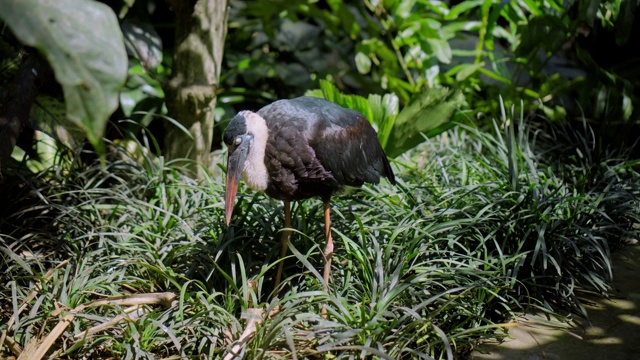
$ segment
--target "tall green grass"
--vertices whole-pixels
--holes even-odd
[[[522,115],[505,115],[490,133],[463,125],[425,143],[396,162],[398,185],[366,186],[332,199],[335,252],[329,293],[323,293],[320,270],[324,243],[321,203],[315,199],[294,204],[292,249],[285,260],[279,259],[279,241],[283,223],[282,204],[242,188],[231,227],[223,226],[223,180],[215,177],[198,184],[161,159],[140,160],[113,144],[105,172],[98,162],[82,163],[73,153],[44,174],[3,179],[5,206],[0,224],[0,304],[2,311],[0,330],[22,347],[51,332],[63,314],[102,297],[168,291],[177,295],[171,304],[143,306],[110,328],[85,337],[73,336],[125,313],[126,305],[87,307],[78,312],[48,353],[68,357],[168,358],[225,357],[238,342],[255,308],[264,311],[254,334],[239,346],[245,359],[352,357],[449,359],[471,350],[478,339],[490,335],[516,312],[528,308],[584,314],[579,298],[581,289],[607,294],[611,273],[609,250],[635,234],[633,227],[638,215],[636,164],[622,157],[606,157],[588,142],[578,151],[574,143],[553,140],[566,135],[583,136],[565,129],[544,132],[521,121]],[[278,261],[285,261],[284,289],[274,294],[273,279]],[[557,152],[574,152],[576,161],[564,162]],[[323,305],[329,310],[327,320],[319,315]]]

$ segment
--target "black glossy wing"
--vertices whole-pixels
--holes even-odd
[[[343,111],[336,117],[336,113],[327,119],[332,123],[321,132],[321,136],[313,140],[311,146],[315,149],[317,157],[326,168],[333,173],[334,177],[342,184],[353,186],[361,186],[364,182],[377,184],[381,177],[387,177],[391,183],[395,185],[395,178],[387,158],[379,142],[375,131],[367,119],[361,114],[353,110]]]
[[[269,106],[277,107],[280,117],[274,115],[272,110],[264,108],[259,112],[271,113],[267,122],[283,122],[290,128],[302,135],[324,169],[330,172],[340,185],[359,186],[365,182],[370,183],[378,183],[381,177],[387,177],[391,183],[395,183],[395,178],[385,154],[377,138],[377,134],[367,119],[357,111],[341,107],[324,99],[311,97],[301,97],[295,99],[278,101]]]

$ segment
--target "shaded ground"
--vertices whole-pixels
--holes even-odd
[[[635,360],[640,359],[640,246],[630,246],[617,252],[613,256],[614,279],[613,284],[615,291],[609,300],[596,297],[591,297],[592,303],[585,304],[592,324],[581,321],[574,325],[550,321],[543,317],[528,315],[523,316],[516,321],[521,325],[509,329],[510,338],[501,343],[484,343],[470,357],[474,360],[501,360],[578,359],[582,360],[597,359]]]

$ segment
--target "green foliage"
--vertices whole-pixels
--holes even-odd
[[[0,4],[0,17],[23,44],[37,48],[47,59],[55,73],[56,79],[62,86],[64,91],[67,117],[74,125],[83,129],[89,141],[98,149],[103,149],[102,140],[107,121],[118,105],[119,92],[126,78],[127,60],[122,34],[116,17],[112,10],[103,4],[92,1],[68,0],[51,3],[39,1],[20,1],[8,0]]]
[[[632,33],[637,27],[634,15],[639,10],[635,1],[507,2],[480,0],[454,3],[405,0],[352,2],[346,1],[309,2],[304,0],[270,2],[252,1],[230,3],[229,30],[218,96],[214,148],[221,147],[220,136],[229,118],[240,109],[256,109],[273,100],[298,96],[328,81],[342,92],[374,98],[379,94],[381,106],[371,103],[373,111],[389,106],[393,118],[397,99],[398,113],[408,105],[425,101],[458,103],[459,92],[464,95],[464,102],[457,108],[470,109],[479,115],[473,120],[481,123],[500,115],[499,96],[514,103],[523,99],[527,111],[541,111],[556,121],[585,116],[604,125],[597,131],[614,136],[625,134],[638,116],[638,55]],[[67,107],[67,115],[89,131],[92,142],[98,141],[106,118],[114,109],[113,95],[119,92],[120,106],[113,120],[127,119],[127,131],[136,136],[149,131],[157,138],[163,138],[159,124],[149,125],[160,115],[166,115],[163,88],[171,71],[171,35],[172,15],[165,7],[144,6],[147,2],[123,1],[115,3],[124,37],[110,24],[85,31],[84,16],[72,16],[72,34],[87,34],[81,39],[101,47],[100,60],[107,58],[112,69],[102,72],[93,71],[94,65],[89,64],[73,74],[89,74],[91,79],[73,83],[76,100],[52,106],[44,102],[43,110],[33,114],[40,119],[50,119],[55,107]],[[41,46],[54,46],[55,41],[46,41],[47,36],[57,36],[43,14],[56,14],[56,10],[30,11],[35,25],[26,30],[40,35]],[[446,129],[449,109],[434,111],[415,128],[429,136]],[[392,151],[398,155],[421,141],[411,126],[399,136],[404,141],[406,132],[415,137]],[[382,143],[398,143],[391,138],[392,120],[378,123]],[[96,57],[77,47],[68,51],[80,65]],[[131,59],[126,87],[121,91],[123,71],[123,43]],[[106,96],[107,101],[98,101],[103,111],[75,106],[98,104],[86,94]],[[79,7],[72,2],[54,5],[58,9],[90,7],[101,4],[86,1]],[[58,138],[65,138],[56,126],[50,125],[38,127]],[[11,29],[21,25],[12,20],[25,18],[11,15],[7,22]],[[613,61],[600,55],[610,53],[625,55],[610,57],[620,60]],[[105,44],[92,40],[95,33]],[[451,93],[446,96],[441,88],[450,88]],[[612,126],[622,124],[626,127],[621,130]],[[75,38],[67,33],[63,40]],[[101,5],[101,12],[111,13]]]
[[[241,190],[231,228],[224,227],[223,182],[218,177],[201,184],[184,177],[172,166],[142,152],[141,163],[126,150],[111,144],[106,172],[94,161],[84,165],[76,154],[60,154],[57,167],[29,179],[28,188],[19,179],[0,200],[9,206],[0,210],[0,265],[7,270],[0,275],[0,302],[9,315],[26,303],[26,310],[18,316],[7,334],[22,346],[38,336],[50,332],[63,312],[102,297],[162,291],[176,293],[176,301],[168,307],[146,306],[131,320],[82,339],[73,336],[125,313],[124,307],[89,307],[78,312],[52,351],[72,357],[159,357],[224,356],[235,345],[251,316],[262,318],[253,337],[241,344],[245,359],[295,355],[299,358],[366,356],[395,359],[422,356],[449,359],[469,351],[480,337],[493,336],[514,311],[532,307],[550,312],[566,309],[583,315],[579,299],[581,289],[608,292],[610,276],[609,250],[637,234],[639,181],[636,164],[616,155],[599,153],[588,131],[524,123],[522,115],[504,110],[504,117],[491,133],[467,125],[451,129],[407,152],[397,163],[398,186],[368,186],[332,200],[333,226],[336,246],[329,294],[321,291],[323,233],[321,204],[313,199],[293,207],[294,229],[291,252],[284,260],[279,260],[282,205],[266,197]],[[285,261],[285,288],[274,295],[273,279],[278,262]],[[323,304],[329,310],[326,321],[319,316]],[[43,287],[30,298],[35,280]],[[265,314],[277,309],[270,317],[255,315],[256,309]],[[546,127],[548,136],[537,135]]]
[[[227,64],[232,74],[227,78],[229,89],[246,88],[266,99],[296,96],[311,87],[317,80],[327,79],[344,92],[362,95],[392,93],[398,97],[401,108],[427,89],[445,86],[464,92],[466,107],[487,116],[477,118],[481,121],[499,116],[500,106],[496,99],[500,96],[512,102],[523,100],[527,110],[541,111],[554,120],[578,118],[583,114],[605,124],[632,123],[638,116],[638,59],[637,44],[629,34],[638,27],[633,14],[637,13],[637,1],[518,2],[468,1],[453,3],[398,0],[386,1],[308,3],[300,1],[270,3],[267,10],[262,2],[250,1],[237,6],[231,15],[238,38],[230,39],[226,53],[230,60]],[[614,58],[602,56],[608,52],[620,54]],[[285,67],[301,71],[273,71]]]
[[[512,289],[521,296],[530,296],[541,302],[530,304],[535,307],[560,308],[585,316],[586,312],[581,307],[575,285],[602,293],[607,293],[611,274],[609,255],[610,248],[620,246],[633,232],[631,227],[637,217],[637,186],[634,181],[629,184],[620,173],[603,163],[590,165],[608,168],[606,176],[596,177],[586,187],[576,188],[568,180],[575,179],[575,168],[560,165],[564,170],[557,174],[549,162],[557,159],[542,157],[529,139],[531,135],[526,126],[513,124],[505,126],[505,136],[488,136],[471,129],[478,142],[471,146],[487,155],[467,155],[458,159],[458,167],[446,161],[442,165],[445,177],[430,180],[435,184],[443,184],[442,193],[452,193],[458,184],[464,184],[475,200],[461,201],[457,196],[443,201],[437,206],[463,208],[465,212],[453,216],[474,221],[474,226],[460,230],[459,236],[463,241],[462,248],[473,249],[483,245],[485,251],[494,256],[509,258],[518,255],[518,261],[509,262],[505,271],[519,281]]]
[[[289,98],[308,92],[360,111],[377,126],[379,139],[394,161],[399,185],[368,186],[332,200],[336,247],[330,293],[324,293],[317,269],[323,265],[321,207],[314,199],[293,207],[295,233],[289,256],[279,260],[281,205],[258,194],[239,195],[232,227],[223,226],[223,181],[218,175],[201,184],[183,176],[177,163],[167,164],[149,152],[162,153],[153,121],[165,112],[163,86],[171,71],[166,25],[172,21],[160,8],[133,1],[119,2],[123,37],[109,10],[94,2],[68,0],[55,6],[13,1],[0,4],[0,16],[21,41],[36,47],[48,58],[65,90],[67,114],[89,132],[91,142],[101,139],[104,123],[114,107],[114,96],[119,96],[118,120],[127,139],[110,142],[106,167],[102,169],[87,151],[60,152],[41,160],[20,153],[34,174],[2,178],[0,222],[0,306],[9,316],[25,306],[11,327],[1,318],[0,329],[22,346],[51,331],[61,317],[79,306],[104,297],[164,291],[177,294],[177,301],[164,307],[147,305],[132,313],[117,305],[80,309],[49,355],[79,358],[221,357],[230,353],[256,309],[264,313],[253,337],[241,343],[244,358],[294,357],[452,358],[466,354],[481,337],[492,336],[515,311],[534,308],[550,312],[565,310],[585,316],[579,299],[582,291],[610,292],[610,251],[638,233],[638,169],[631,152],[614,152],[601,138],[607,131],[625,138],[629,133],[608,124],[633,124],[638,116],[638,58],[633,47],[637,1],[505,2],[482,0],[453,3],[404,0],[351,2],[265,1],[232,2],[216,119],[221,130],[238,107],[254,109],[278,98]],[[84,338],[73,337],[86,329],[122,315],[131,319]],[[272,286],[277,261],[285,261],[285,288],[274,294]],[[105,17],[86,28],[85,16],[59,10],[73,8]],[[542,110],[553,121],[525,120],[524,113]],[[132,57],[124,90],[123,49],[124,44]],[[630,55],[613,62],[600,56],[627,48]],[[524,99],[518,113],[504,107],[502,100]],[[1,58],[0,73],[4,82],[15,65]],[[471,109],[483,126],[470,125],[464,109]],[[580,122],[560,125],[555,122],[581,113]],[[73,23],[73,34],[63,33],[60,24]],[[83,39],[76,49],[68,46],[72,39]],[[329,310],[326,321],[319,314],[323,305]],[[71,55],[74,63],[60,57],[60,50]],[[52,116],[46,103],[42,116]],[[105,63],[111,71],[95,71]]]
[[[404,107],[398,116],[389,136],[389,140],[385,149],[388,155],[392,157],[398,156],[406,151],[415,147],[423,141],[425,136],[430,137],[434,136],[454,126],[454,114],[457,112],[464,101],[464,97],[459,91],[442,88],[435,88],[431,89],[426,89],[420,94],[414,97],[406,107]]]
[[[423,93],[415,95],[411,103],[406,106],[398,113],[398,99],[395,94],[371,95],[366,99],[357,95],[344,95],[332,84],[326,81],[320,81],[320,90],[306,92],[309,95],[323,97],[342,106],[357,110],[378,127],[378,138],[387,156],[394,158],[413,148],[424,141],[425,137],[433,137],[454,126],[454,114],[462,104],[464,99],[461,93],[443,88],[426,89]]]

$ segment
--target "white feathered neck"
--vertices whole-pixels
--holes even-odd
[[[267,189],[268,183],[268,174],[265,162],[265,153],[266,145],[269,133],[266,121],[259,115],[250,111],[243,111],[239,113],[246,119],[247,133],[253,135],[253,140],[242,174],[243,179],[253,190],[263,191]]]

